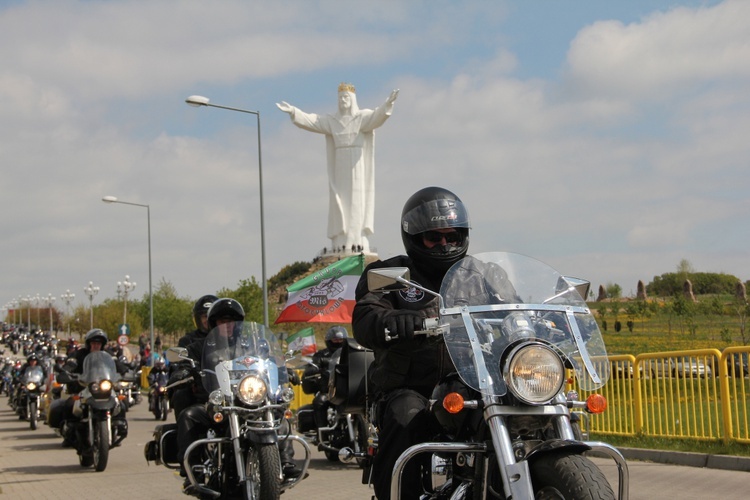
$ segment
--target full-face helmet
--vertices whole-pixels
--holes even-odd
[[[401,219],[401,233],[406,252],[414,261],[427,267],[445,271],[465,256],[468,249],[470,224],[467,210],[458,196],[446,189],[438,187],[427,187],[418,191],[409,198],[403,208]],[[437,244],[431,248],[426,247],[423,240],[423,233],[440,229],[454,228],[458,233],[457,241],[446,241],[446,245]]]
[[[236,300],[229,298],[222,298],[213,302],[208,312],[208,324],[211,329],[216,328],[218,319],[228,319],[232,321],[244,321],[245,315],[244,309],[242,307]]]
[[[202,331],[204,330],[203,324],[200,317],[207,314],[211,306],[219,298],[214,295],[207,294],[201,297],[196,301],[192,309],[193,321],[196,328]]]
[[[86,348],[91,349],[91,342],[96,341],[101,342],[102,349],[107,345],[108,339],[106,334],[103,330],[96,328],[98,329],[93,329],[88,332],[85,337],[85,344]]]
[[[348,336],[348,334],[345,328],[337,325],[332,327],[326,332],[325,339],[325,343],[327,348],[331,351],[333,351],[341,347],[343,343]]]

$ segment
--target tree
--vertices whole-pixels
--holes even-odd
[[[620,285],[615,283],[609,282],[606,286],[607,297],[613,299],[619,299],[622,293],[622,289]]]
[[[244,279],[240,281],[236,290],[222,289],[217,292],[217,296],[235,299],[241,304],[245,312],[245,320],[259,323],[263,323],[263,298],[261,285],[256,280],[254,276],[250,279]],[[268,318],[272,322],[274,318]]]
[[[194,328],[192,321],[192,310],[193,300],[186,297],[179,297],[173,285],[169,282],[162,278],[153,292],[153,316],[155,336],[159,333],[173,337],[179,336]],[[141,324],[142,329],[148,332],[150,327],[150,303],[148,293],[144,293],[142,300],[137,302],[135,309],[142,319]]]

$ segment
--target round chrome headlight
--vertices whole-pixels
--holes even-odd
[[[209,395],[208,402],[212,404],[212,405],[219,406],[223,404],[223,395],[221,391],[222,390],[213,390]]]
[[[251,405],[260,404],[265,399],[267,391],[266,385],[262,379],[254,375],[248,375],[241,380],[237,387],[237,394],[239,398],[243,403]]]
[[[535,405],[548,403],[561,391],[565,380],[563,360],[556,352],[546,345],[537,343],[522,344],[510,354],[505,365],[504,376],[510,390],[516,397],[525,403]]]

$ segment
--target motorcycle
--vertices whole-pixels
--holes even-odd
[[[580,390],[589,392],[604,386],[609,376],[609,364],[602,336],[584,300],[588,292],[589,282],[564,276],[539,261],[512,253],[486,253],[464,258],[446,273],[439,294],[410,281],[408,268],[373,269],[368,272],[368,286],[371,291],[419,290],[439,298],[439,317],[426,320],[423,334],[443,342],[457,371],[439,382],[432,393],[430,410],[443,431],[433,441],[410,446],[395,463],[391,485],[391,498],[400,498],[400,483],[404,466],[417,456],[429,458],[429,480],[424,481],[424,499],[504,498],[518,500],[549,498],[581,499],[588,498],[614,498],[614,492],[601,471],[585,454],[591,450],[615,460],[619,475],[619,499],[628,498],[628,468],[622,453],[607,443],[577,440],[575,427],[571,422],[571,410],[599,413],[607,407],[603,396],[593,393],[583,402],[575,391],[565,393],[566,369],[574,372]]]
[[[43,371],[40,366],[28,366],[21,377],[18,389],[18,398],[16,404],[16,411],[19,415],[19,419],[25,419],[29,421],[31,430],[36,430],[40,415],[39,406],[40,398],[45,381]]]
[[[105,471],[107,465],[110,449],[120,445],[127,435],[128,426],[125,418],[126,406],[117,398],[115,386],[120,377],[111,354],[101,351],[88,353],[84,360],[82,373],[76,379],[69,374],[58,374],[58,380],[67,383],[76,382],[84,387],[80,393],[73,395],[73,413],[75,420],[61,422],[61,426],[54,430],[63,437],[72,438],[79,457],[79,462],[82,467],[94,466],[97,472]]]
[[[368,443],[369,427],[364,415],[360,413],[349,411],[341,404],[333,404],[328,397],[329,387],[325,381],[330,379],[321,375],[321,370],[335,371],[342,351],[338,350],[330,359],[330,367],[320,367],[310,362],[305,369],[302,379],[303,392],[307,394],[315,394],[315,402],[300,407],[296,414],[296,429],[309,441],[325,454],[326,458],[332,462],[348,462],[355,459],[360,466],[364,466]],[[318,428],[315,417],[316,405],[323,408],[326,414],[326,424]],[[345,339],[349,344],[356,344],[355,339]]]
[[[167,371],[160,371],[156,372],[152,371],[150,375],[149,404],[149,410],[154,414],[155,419],[165,421],[170,410],[171,410],[167,387],[169,378]]]
[[[209,394],[207,409],[213,422],[219,424],[209,431],[206,438],[197,440],[187,447],[183,463],[190,486],[184,491],[201,498],[278,499],[281,493],[297,484],[305,475],[311,456],[310,450],[304,439],[292,434],[279,435],[294,395],[289,383],[284,358],[277,339],[273,333],[262,325],[246,322],[232,322],[216,326],[205,339],[200,375],[205,389]],[[176,423],[157,426],[153,440],[145,446],[146,459],[175,469],[179,468],[177,457]],[[305,455],[301,474],[298,478],[283,480],[278,444],[281,439],[296,441],[304,448]],[[185,348],[174,347],[167,350],[167,359],[172,363],[191,362]]]

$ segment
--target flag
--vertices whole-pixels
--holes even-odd
[[[338,261],[306,277],[287,288],[288,298],[284,309],[274,324],[289,322],[317,322],[350,323],[355,301],[355,288],[364,269],[364,254],[358,254]]]
[[[287,337],[287,342],[288,350],[308,357],[317,351],[317,347],[313,327],[307,327]]]

